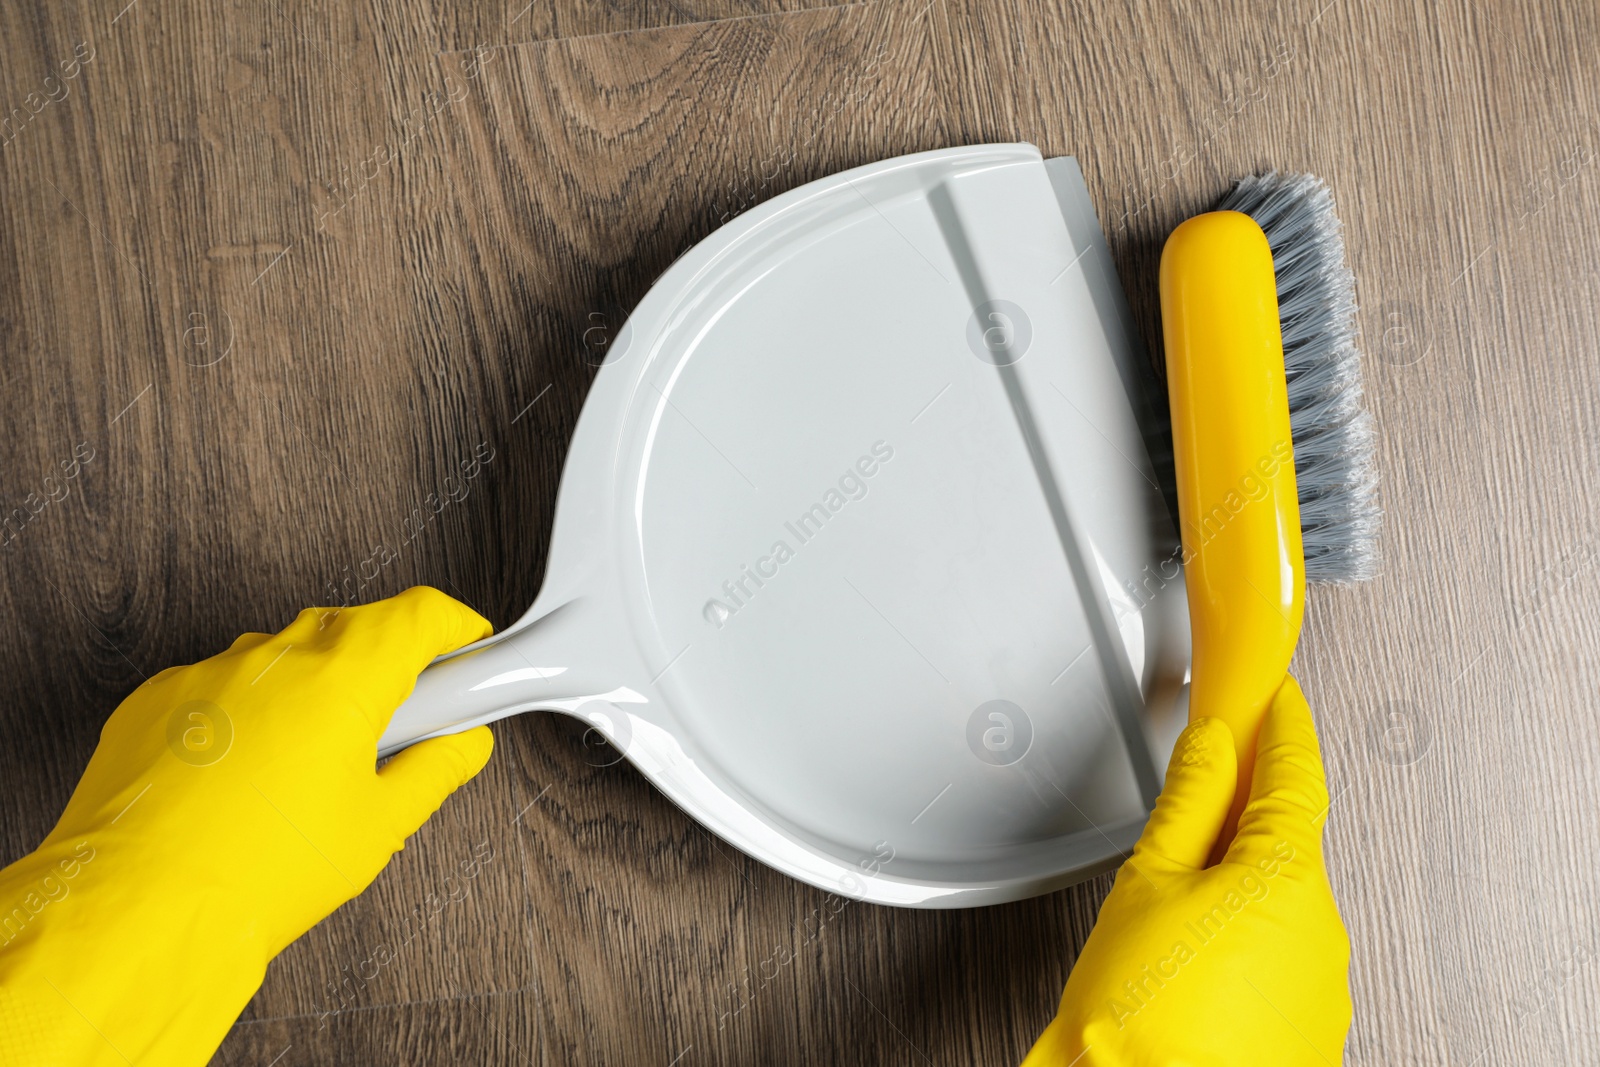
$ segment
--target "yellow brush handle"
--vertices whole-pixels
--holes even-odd
[[[1260,227],[1246,214],[1226,211],[1198,215],[1179,226],[1167,240],[1160,265],[1160,287],[1181,528],[1193,641],[1190,718],[1217,717],[1229,725],[1237,748],[1240,787],[1219,847],[1228,843],[1248,794],[1260,722],[1286,675],[1301,628],[1304,599],[1304,562],[1275,275],[1270,247]]]

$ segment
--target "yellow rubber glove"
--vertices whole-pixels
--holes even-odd
[[[204,1065],[260,983],[269,960],[334,909],[360,893],[449,794],[484,767],[494,745],[487,727],[417,744],[376,770],[376,741],[430,659],[492,632],[484,618],[439,591],[419,586],[389,600],[341,611],[309,609],[278,635],[244,634],[226,652],[194,665],[164,671],[135,690],[114,712],[62,818],[38,850],[0,872],[0,1064]]]
[[[1290,677],[1278,692],[1261,728],[1251,790],[1236,836],[1220,864],[1205,867],[1235,792],[1236,759],[1230,730],[1218,719],[1197,719],[1179,737],[1158,803],[1130,858],[1124,863],[1065,987],[1057,1016],[1032,1049],[1023,1067],[1289,1067],[1338,1065],[1353,1012],[1348,987],[1349,943],[1326,876],[1320,837],[1329,802],[1316,734],[1300,686]]]

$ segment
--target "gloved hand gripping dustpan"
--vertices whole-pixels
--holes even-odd
[[[882,904],[953,908],[1022,899],[1081,880],[1118,862],[1139,834],[1184,715],[1189,632],[1176,531],[1145,444],[1150,385],[1077,163],[1020,144],[949,149],[888,160],[804,185],[737,217],[678,260],[640,302],[595,379],[566,461],[545,585],[529,613],[509,630],[430,666],[387,730],[380,751],[532,709],[565,712],[593,725],[671,799],[721,838],[785,873],[831,891]]]

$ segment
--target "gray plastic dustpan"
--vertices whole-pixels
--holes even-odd
[[[1043,159],[1032,145],[991,145],[922,153],[851,170],[790,191],[730,222],[676,262],[642,300],[594,382],[566,461],[545,587],[527,616],[504,633],[429,668],[383,738],[382,751],[526,710],[560,711],[592,723],[673,801],[728,842],[797,879],[879,904],[960,907],[1026,898],[1082,879],[1118,862],[1141,830],[1183,715],[1189,634],[1176,536],[1140,431],[1144,375],[1109,258],[1075,161]]]

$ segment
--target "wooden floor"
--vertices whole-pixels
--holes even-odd
[[[1080,159],[1143,332],[1155,343],[1155,262],[1164,234],[1247,172],[1272,167],[1321,173],[1336,190],[1358,282],[1370,402],[1380,426],[1387,569],[1366,588],[1313,593],[1298,668],[1318,713],[1333,791],[1329,864],[1354,945],[1351,1064],[1589,1064],[1600,1062],[1600,276],[1600,7],[1557,0],[1114,0],[532,0],[214,3],[197,0],[7,1],[0,15],[0,503],[11,512],[0,553],[0,863],[33,847],[63,806],[109,712],[147,674],[221,650],[237,632],[281,627],[301,605],[371,599],[427,581],[509,624],[538,591],[561,463],[604,336],[681,251],[751,204],[843,167],[942,145],[1021,139]],[[497,726],[498,754],[371,888],[283,954],[216,1058],[219,1064],[954,1065],[1015,1063],[1047,1019],[1109,881],[1010,906],[950,914],[844,907],[716,842],[573,724],[529,716]],[[424,503],[481,443],[496,458],[434,518]],[[483,842],[494,856],[473,879],[445,881]]]

